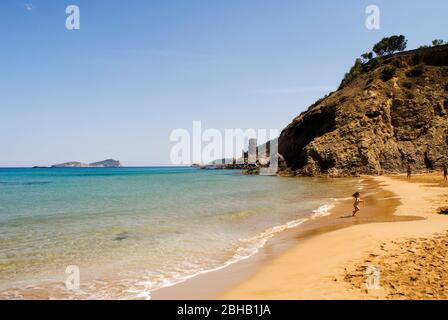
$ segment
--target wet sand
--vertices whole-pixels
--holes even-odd
[[[359,213],[359,217],[348,227],[339,221],[313,231],[314,236],[304,238],[292,248],[273,260],[270,264],[262,267],[252,276],[221,295],[221,299],[374,299],[397,298],[392,288],[405,287],[402,280],[417,270],[408,267],[406,271],[400,271],[400,263],[419,257],[409,252],[405,240],[421,238],[417,246],[425,246],[432,250],[444,246],[446,237],[434,235],[448,230],[448,216],[436,214],[437,207],[446,206],[448,202],[448,190],[439,175],[418,175],[407,181],[402,177],[378,177],[374,179],[388,195],[378,194],[375,199],[365,198],[366,202]],[[445,279],[448,270],[433,261],[444,258],[439,254],[429,258],[422,266],[417,266],[422,274],[437,274],[441,279]],[[380,283],[378,289],[366,290],[365,283],[369,274],[365,272],[367,265],[375,263],[375,257],[382,261],[377,263],[380,270]],[[399,298],[420,298],[424,295],[411,295],[404,289],[399,294]],[[436,287],[420,285],[422,292],[431,291],[437,296]],[[399,246],[384,252],[386,245],[401,242]],[[398,256],[398,261],[391,259],[389,255]],[[435,280],[435,286],[445,283]],[[420,283],[427,284],[423,278]],[[333,228],[340,225],[345,228]]]
[[[267,270],[274,273],[283,272],[281,268],[278,272],[276,263],[298,248],[307,247],[307,243],[312,242],[321,235],[344,230],[351,226],[384,222],[411,221],[421,219],[420,217],[403,215],[398,216],[393,214],[395,210],[400,204],[399,196],[389,190],[382,188],[384,181],[378,181],[370,177],[364,177],[364,189],[360,190],[365,201],[362,205],[362,211],[355,217],[351,217],[352,208],[352,199],[341,201],[331,211],[330,215],[309,220],[296,228],[285,231],[271,239],[267,243],[257,254],[247,260],[241,261],[224,269],[199,276],[174,286],[153,292],[152,299],[217,299],[221,298],[236,299],[258,299],[285,298],[277,293],[270,294],[268,286],[273,286],[274,292],[284,290],[275,285],[265,281],[264,276],[261,280],[260,286],[263,293],[261,295],[257,285],[256,289],[243,294],[238,290],[245,290],[247,284],[251,283]],[[291,270],[295,270],[297,264],[302,266],[309,279],[313,279],[313,263],[308,263],[309,268],[306,268],[306,259],[301,262],[297,260],[291,264]],[[320,258],[312,254],[309,259],[316,259],[318,263]],[[354,190],[347,190],[349,196]],[[331,244],[333,240],[329,240],[326,245]],[[286,277],[285,282],[291,282]],[[294,295],[288,298],[295,299]],[[274,276],[273,281],[278,281]]]

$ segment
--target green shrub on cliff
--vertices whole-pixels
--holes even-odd
[[[362,62],[365,63],[369,62],[373,57],[373,53],[371,52],[367,52],[369,53],[365,53],[361,55]]]
[[[432,41],[432,46],[437,46],[446,44],[448,43],[444,41],[439,39],[436,39]]]
[[[394,53],[394,52],[401,51],[405,50],[407,45],[407,41],[403,35],[398,36],[394,35],[395,36],[387,37],[383,38],[381,41],[374,45],[373,50],[378,56],[382,56]]]
[[[346,73],[339,87],[339,89],[343,88],[343,87],[352,82],[355,78],[361,74],[362,70],[362,64],[363,66],[362,60],[358,58],[358,59],[355,60],[355,64],[353,65],[348,73]]]
[[[409,77],[417,77],[421,76],[424,72],[424,68],[423,65],[420,64],[414,67],[409,71],[405,74]]]
[[[396,73],[396,67],[390,66],[385,66],[382,71],[381,78],[383,81],[387,81],[391,79]]]

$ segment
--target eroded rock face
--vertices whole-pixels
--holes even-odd
[[[337,176],[360,174],[376,174],[380,172],[398,172],[405,171],[408,163],[417,171],[441,167],[448,159],[448,45],[434,48],[417,50],[388,57],[384,61],[372,68],[367,66],[365,71],[349,85],[331,94],[326,98],[316,103],[297,117],[283,130],[279,140],[279,151],[283,156],[289,169],[299,174],[310,175],[327,174]],[[382,76],[384,67],[396,67],[395,76],[385,82]]]

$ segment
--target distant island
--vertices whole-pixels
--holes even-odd
[[[120,161],[112,159],[109,159],[105,160],[88,164],[80,163],[82,162],[78,162],[72,161],[74,162],[68,162],[51,166],[51,168],[108,168],[121,167],[121,165]]]

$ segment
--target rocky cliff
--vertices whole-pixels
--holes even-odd
[[[438,168],[448,161],[448,45],[434,47],[420,49],[374,59],[360,66],[360,71],[355,74],[336,91],[312,105],[309,109],[298,116],[283,130],[279,139],[279,152],[283,157],[290,173],[305,175],[317,175],[326,174],[336,176],[359,174],[376,174],[380,172],[403,172],[409,163],[416,171]]]

